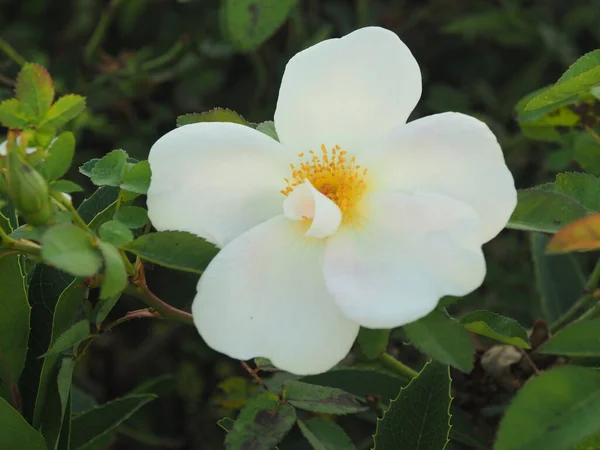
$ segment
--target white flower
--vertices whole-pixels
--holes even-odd
[[[0,156],[6,156],[7,154],[7,142],[9,141],[5,141],[0,143]],[[25,150],[28,155],[37,151],[37,148],[33,147],[29,147]],[[20,136],[18,136],[15,143],[19,144],[20,142]]]
[[[223,248],[201,277],[192,309],[196,327],[209,346],[234,358],[268,357],[279,368],[298,374],[322,373],[338,363],[349,351],[360,327],[389,328],[412,322],[430,313],[443,295],[464,296],[482,284],[486,270],[481,245],[496,236],[505,225],[516,204],[515,186],[496,139],[485,123],[460,113],[437,114],[405,124],[421,93],[421,72],[411,52],[393,32],[372,26],[358,30],[342,38],[326,40],[295,55],[286,66],[274,119],[280,143],[249,127],[228,123],[202,123],[183,126],[166,134],[153,145],[149,158],[153,176],[148,194],[149,215],[157,230],[184,230],[203,237]]]

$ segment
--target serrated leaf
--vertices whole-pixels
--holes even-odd
[[[299,427],[302,433],[309,442],[314,450],[352,450],[356,448],[343,429],[333,421],[320,417],[314,417],[305,421],[298,420]]]
[[[71,447],[72,450],[82,450],[89,449],[99,441],[113,431],[145,405],[157,397],[151,394],[137,394],[120,398],[106,403],[85,412],[75,415],[72,422]]]
[[[556,83],[556,84],[538,95],[529,102],[525,109],[531,111],[557,104],[584,91],[586,91],[600,84],[600,50],[595,50],[579,58]]]
[[[71,181],[67,180],[56,180],[49,185],[50,189],[57,192],[68,193],[78,192],[82,192],[83,188],[77,184]]]
[[[102,224],[98,229],[98,233],[101,239],[117,247],[120,247],[134,240],[133,234],[127,226],[119,221],[112,220]]]
[[[256,49],[266,40],[284,23],[290,12],[297,2],[296,0],[226,0],[224,7],[225,9],[225,19],[229,38],[234,45],[239,49],[247,51]]]
[[[118,149],[112,151],[99,160],[93,167],[91,170],[91,181],[98,186],[120,186],[123,177],[127,170],[127,154],[124,150]]]
[[[531,233],[531,251],[538,289],[540,293],[539,314],[549,322],[553,322],[561,317],[583,294],[585,287],[585,278],[577,261],[570,255],[548,255],[546,249],[550,238],[546,234],[536,233]]]
[[[100,294],[100,298],[104,299],[121,293],[127,285],[128,281],[126,268],[120,253],[117,248],[110,244],[103,242],[99,242],[99,248],[104,260],[104,277],[102,283]]]
[[[13,98],[5,100],[0,103],[0,124],[10,129],[23,129],[27,128],[30,122],[30,119],[22,109],[19,100]]]
[[[15,389],[24,367],[27,353],[30,322],[30,310],[24,277],[22,273],[19,255],[0,255],[0,362],[0,395],[10,401],[12,397],[11,389]]]
[[[45,175],[47,180],[52,181],[61,177],[66,173],[70,166],[75,152],[75,138],[72,132],[62,132],[56,139],[48,150],[48,156],[45,160],[43,167],[43,172]]]
[[[94,158],[90,160],[89,160],[79,167],[79,172],[88,177],[91,177],[92,170],[95,166],[100,160],[100,158]]]
[[[85,277],[94,275],[98,272],[102,264],[102,259],[97,249],[92,246],[92,236],[74,225],[66,224],[56,225],[47,230],[42,236],[41,245],[41,255],[43,260],[48,263],[75,276]]]
[[[461,317],[460,322],[465,328],[471,332],[494,339],[500,342],[518,347],[527,349],[531,348],[526,329],[521,326],[516,320],[488,311],[472,311]]]
[[[0,397],[0,422],[5,432],[0,433],[0,448],[8,450],[12,449],[43,450],[47,450],[43,437],[33,428],[25,420],[7,401]]]
[[[279,442],[284,437],[294,424],[296,420],[296,412],[290,404],[280,402],[277,396],[269,392],[264,392],[255,397],[250,399],[242,409],[231,430],[227,434],[225,445],[228,450],[245,450],[250,449],[263,450],[269,450]]]
[[[37,119],[42,118],[46,113],[50,107],[54,98],[54,86],[51,78],[46,69],[39,65],[32,63],[27,63],[22,68],[18,76],[15,90],[17,99],[21,102],[23,110]]]
[[[86,339],[90,333],[90,324],[87,319],[83,319],[74,324],[57,337],[46,354],[42,356],[59,354],[71,348]]]
[[[569,449],[591,435],[600,432],[600,423],[597,419],[600,415],[600,371],[576,366],[561,366],[542,373],[530,379],[520,390],[509,406],[500,424],[494,450],[528,450],[532,449],[559,450]]]
[[[570,357],[600,357],[600,319],[582,320],[571,324],[559,332],[541,347],[537,351],[538,353],[556,355],[560,355]]]
[[[105,186],[100,188],[89,197],[84,200],[78,208],[77,210],[83,220],[89,225],[91,229],[96,229],[103,223],[111,219],[114,211],[116,202],[119,194],[119,189],[109,186]]]
[[[163,231],[144,235],[124,247],[128,251],[135,254],[141,258],[159,265],[179,270],[197,273],[201,274],[206,267],[218,252],[218,250],[215,246],[196,236],[190,233],[177,231]]]
[[[370,329],[361,327],[357,338],[357,342],[363,355],[368,359],[375,359],[386,350],[389,340],[390,330],[382,329]]]
[[[298,408],[314,412],[329,414],[349,414],[363,411],[367,408],[359,403],[355,396],[340,389],[329,387],[316,385],[293,380],[284,382],[285,398],[289,403]]]
[[[217,108],[201,113],[194,113],[182,115],[177,118],[177,126],[182,126],[195,123],[206,122],[222,122],[235,123],[248,126],[248,122],[239,114],[236,112],[226,108]]]
[[[44,126],[54,128],[58,128],[64,125],[76,117],[85,109],[86,101],[84,97],[73,94],[67,94],[67,95],[60,97],[52,106],[46,115],[40,126]]]
[[[451,380],[448,366],[433,362],[426,364],[418,375],[414,377],[408,385],[400,391],[397,398],[393,400],[381,419],[377,420],[377,427],[374,439],[374,450],[395,450],[401,448],[416,450],[444,450],[449,440],[450,426]]]
[[[278,141],[278,136],[276,131],[275,126],[273,121],[266,121],[257,125],[256,129],[266,135]]]
[[[121,189],[139,194],[146,194],[150,185],[151,171],[150,166],[148,161],[140,161],[129,168],[123,177],[121,185],[120,184]]]
[[[561,193],[544,190],[536,188],[521,190],[518,194],[518,204],[507,225],[507,228],[517,229],[529,231],[538,231],[552,233],[556,232],[566,225],[590,214],[591,212],[578,202],[568,196]]]
[[[594,176],[589,174],[571,172],[557,174],[554,186],[555,191],[566,195],[572,198],[578,202],[588,210],[596,212],[600,211],[600,178]]]
[[[118,221],[126,226],[131,229],[137,229],[143,227],[149,223],[148,214],[146,210],[142,208],[134,206],[123,206],[114,214],[114,220]]]
[[[467,373],[472,370],[475,351],[474,343],[469,333],[457,322],[449,316],[446,312],[435,310],[424,318],[404,326],[405,334],[417,348],[437,361],[447,364]]]
[[[596,214],[584,218],[569,224],[554,235],[548,244],[547,249],[548,253],[565,253],[577,251],[581,252],[592,251],[600,249],[600,214]]]

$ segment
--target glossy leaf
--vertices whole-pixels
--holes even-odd
[[[57,128],[61,127],[76,117],[85,109],[86,101],[84,97],[73,94],[68,94],[61,97],[52,105],[41,124],[42,125],[48,127]]]
[[[466,329],[473,333],[488,337],[503,343],[526,349],[531,348],[526,329],[521,326],[516,320],[488,311],[472,311],[461,317],[460,322]]]
[[[75,152],[75,138],[72,132],[63,132],[57,137],[48,150],[48,156],[45,161],[43,167],[43,171],[47,180],[52,181],[61,177],[66,173],[70,166]]]
[[[475,349],[472,337],[462,326],[443,311],[435,310],[424,318],[404,326],[405,334],[417,348],[437,361],[450,365],[464,372],[470,372],[473,367]]]
[[[131,243],[124,247],[127,251],[131,252],[148,261],[167,267],[180,270],[197,273],[202,273],[208,264],[217,253],[218,249],[213,245],[198,237],[190,233],[175,231],[165,231],[143,235]]]
[[[227,435],[225,442],[226,448],[230,450],[263,449],[269,449],[276,445],[284,437],[294,424],[296,420],[296,412],[290,404],[280,402],[277,396],[270,392],[265,392],[255,397],[250,399],[242,409],[233,426]]]
[[[134,206],[122,206],[114,215],[114,220],[118,221],[126,226],[131,229],[137,229],[143,227],[149,223],[148,214],[146,210],[142,208]]]
[[[600,319],[584,320],[573,323],[562,330],[555,335],[550,340],[537,350],[538,353],[546,354],[559,355],[575,358],[576,357],[600,357]]]
[[[97,249],[92,246],[92,237],[87,233],[74,225],[64,224],[60,224],[52,227],[42,235],[42,243],[41,253],[43,260],[48,263],[75,276],[91,276],[98,272],[102,264],[102,259],[100,254]]]
[[[123,177],[121,185],[120,184],[121,189],[139,194],[146,194],[150,185],[151,171],[150,166],[148,161],[140,161],[129,168],[129,169]]]
[[[333,414],[349,414],[364,411],[366,408],[358,402],[355,396],[340,389],[300,382],[300,381],[291,380],[284,383],[285,398],[289,403],[298,408],[318,413]]]
[[[549,253],[565,253],[577,251],[592,251],[600,249],[600,213],[581,219],[566,226],[553,236],[548,245],[547,249]]]
[[[546,250],[549,239],[547,235],[539,233],[531,233],[531,251],[539,294],[539,314],[549,322],[553,322],[559,318],[580,298],[584,291],[585,278],[577,261],[570,255],[548,255]]]
[[[326,419],[322,417],[314,417],[305,421],[298,420],[299,427],[302,433],[311,445],[314,450],[353,450],[355,447],[343,428],[331,420]]]
[[[7,401],[0,397],[0,424],[2,424],[3,432],[0,433],[0,448],[8,450],[10,449],[47,450],[43,437],[33,428],[25,420]]]
[[[535,188],[519,191],[518,196],[518,204],[507,225],[507,228],[517,229],[529,231],[538,231],[552,233],[556,232],[569,223],[573,222],[590,214],[590,211],[578,202],[566,195],[557,192],[553,192]]]
[[[591,435],[600,432],[600,371],[576,366],[562,366],[550,370],[530,379],[519,391],[507,410],[500,424],[494,450],[528,450],[532,449],[559,450],[569,449]]]
[[[74,416],[72,423],[71,446],[71,450],[82,450],[89,449],[99,441],[113,431],[145,405],[157,397],[151,394],[137,394],[120,398],[103,404],[87,411]]]
[[[401,448],[416,450],[443,450],[448,443],[450,430],[451,380],[448,366],[434,362],[430,362],[425,365],[421,371],[398,395],[390,404],[389,408],[385,411],[383,417],[377,421],[377,427],[374,439],[374,450],[395,450]]]
[[[248,122],[239,114],[236,112],[226,108],[217,108],[201,113],[194,113],[182,115],[177,118],[177,126],[182,126],[194,123],[205,122],[224,122],[235,123],[248,126]]]
[[[91,170],[91,181],[98,186],[120,186],[123,178],[127,170],[127,154],[124,150],[118,149],[110,152],[98,161]]]

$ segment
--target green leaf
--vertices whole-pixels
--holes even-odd
[[[226,417],[217,421],[217,425],[227,432],[231,431],[233,429],[234,423],[235,423],[233,419]]]
[[[128,227],[119,221],[112,220],[102,224],[98,229],[98,233],[101,239],[117,247],[121,247],[134,240],[134,236]]]
[[[377,421],[377,427],[374,439],[374,450],[394,450],[402,448],[413,450],[443,450],[448,443],[450,430],[451,380],[448,367],[435,362],[427,363],[421,371],[398,395],[391,403],[389,408],[385,411],[383,417]]]
[[[296,420],[296,413],[293,407],[287,403],[281,403],[276,395],[270,392],[264,392],[255,397],[250,399],[242,409],[234,424],[233,428],[227,435],[225,442],[226,448],[230,450],[263,449],[269,449],[276,445],[284,437],[294,424]]]
[[[404,326],[405,334],[417,348],[437,361],[447,364],[467,373],[472,370],[475,350],[473,340],[468,332],[445,312],[434,309],[432,313],[417,321]]]
[[[57,192],[69,193],[78,192],[82,192],[83,188],[77,184],[71,181],[67,180],[56,180],[49,185],[50,189]]]
[[[276,131],[275,126],[273,121],[266,121],[257,125],[256,129],[266,135],[278,141],[278,136]]]
[[[99,247],[104,259],[104,276],[100,293],[100,298],[105,299],[121,293],[127,285],[127,273],[125,265],[118,249],[112,245],[104,242],[100,242]]]
[[[348,414],[363,411],[367,408],[360,404],[354,395],[335,388],[311,384],[293,380],[284,382],[285,398],[289,403],[298,408],[314,412],[329,414]]]
[[[60,269],[73,275],[82,277],[91,276],[98,272],[102,264],[102,259],[97,249],[92,246],[92,241],[93,237],[74,225],[66,224],[62,224],[51,227],[42,236],[41,245],[42,243],[41,253],[42,259],[46,262],[55,266]]]
[[[18,76],[15,90],[17,99],[21,102],[23,110],[37,119],[42,118],[46,113],[50,107],[54,98],[54,86],[51,77],[45,68],[33,63],[27,63],[22,68]]]
[[[341,427],[331,420],[326,419],[322,417],[313,417],[305,422],[298,419],[298,424],[302,433],[309,442],[314,450],[353,450],[355,447],[350,439]]]
[[[47,180],[52,181],[61,177],[66,173],[70,166],[75,152],[75,138],[72,132],[62,132],[56,139],[48,150],[49,154],[44,163],[43,170]]]
[[[52,106],[46,115],[40,126],[52,127],[53,128],[58,128],[64,125],[76,117],[85,109],[86,101],[84,97],[73,94],[67,94],[67,95],[60,97]]]
[[[42,422],[41,431],[45,439],[49,449],[53,449],[58,446],[58,442],[65,433],[70,433],[70,401],[71,388],[74,362],[72,357],[63,357],[60,363],[56,375],[56,385],[49,393],[46,403],[44,414],[44,421]],[[67,437],[63,436],[63,440]]]
[[[89,160],[79,167],[79,172],[88,177],[91,177],[91,174],[92,170],[95,166],[100,160],[100,158],[92,158],[94,159]]]
[[[41,450],[47,450],[43,437],[33,428],[25,420],[11,405],[2,398],[0,398],[0,422],[4,432],[0,433],[0,448],[8,450],[14,449]]]
[[[19,255],[0,255],[0,284],[1,288],[0,299],[0,378],[3,382],[0,386],[0,393],[9,401],[12,396],[10,391],[16,387],[24,367],[27,353],[30,322],[30,309],[24,278],[22,274]]]
[[[55,354],[59,354],[71,348],[86,339],[90,333],[90,325],[89,320],[85,319],[77,322],[61,334],[53,343],[47,353],[43,356]]]
[[[201,113],[194,113],[182,115],[177,118],[177,127],[195,123],[206,122],[222,122],[235,123],[248,126],[248,122],[239,114],[236,112],[226,108],[217,108]]]
[[[201,274],[206,267],[218,252],[218,250],[215,246],[196,236],[190,233],[177,231],[165,231],[163,232],[153,233],[141,236],[131,243],[124,247],[128,251],[133,253],[141,258],[159,265],[179,270],[197,273]]]
[[[459,320],[464,327],[471,332],[494,339],[500,342],[518,347],[527,349],[531,348],[526,329],[521,326],[516,320],[488,311],[470,311]]]
[[[596,176],[600,176],[600,145],[589,133],[580,133],[575,139],[573,144],[574,148],[574,160],[587,172]]]
[[[532,111],[557,104],[582,92],[590,89],[600,84],[600,50],[595,50],[579,58],[557,82],[555,85],[544,91],[530,101],[525,108],[528,111]]]
[[[105,186],[100,188],[90,197],[83,201],[77,210],[83,220],[89,225],[91,229],[96,229],[103,223],[111,219],[113,215],[119,193],[119,189],[113,187]]]
[[[96,305],[94,310],[93,321],[96,326],[100,327],[108,315],[121,297],[121,294],[118,294],[111,297],[105,299],[101,299]]]
[[[247,51],[256,49],[265,41],[284,23],[293,7],[297,4],[296,0],[226,0],[224,5],[225,11],[225,17],[228,35],[234,46],[239,49]]]
[[[543,318],[550,322],[556,321],[580,298],[584,291],[585,278],[577,261],[570,255],[547,255],[546,250],[549,240],[549,236],[539,233],[531,233],[531,251],[539,294],[539,312]]]
[[[507,228],[554,233],[566,225],[591,213],[589,210],[575,200],[561,193],[543,190],[538,188],[527,189],[518,192],[518,204],[507,225]]]
[[[142,208],[134,206],[123,206],[114,214],[114,220],[116,220],[123,224],[127,227],[131,229],[137,229],[143,227],[149,223],[148,214],[146,210]]]
[[[593,320],[584,320],[573,323],[555,335],[550,340],[537,350],[538,353],[556,355],[560,355],[570,357],[600,357],[600,318]]]
[[[23,112],[21,102],[18,100],[13,98],[5,100],[0,103],[0,123],[4,126],[10,129],[23,129],[27,128],[30,122],[30,118]]]
[[[554,185],[557,192],[567,195],[575,200],[588,210],[596,212],[600,212],[600,178],[594,176],[589,174],[570,172],[568,173],[562,173],[557,175]]]
[[[586,438],[600,432],[600,371],[576,366],[561,366],[550,370],[530,379],[519,391],[507,410],[500,424],[494,450],[529,450],[533,449],[556,450],[569,449]]]
[[[132,166],[123,177],[120,187],[124,190],[140,194],[146,194],[150,185],[151,171],[150,166],[148,161],[141,161]]]
[[[118,149],[112,151],[106,155],[95,164],[91,171],[91,181],[98,186],[119,186],[127,169],[127,154],[124,150]]]
[[[389,340],[390,330],[382,329],[370,329],[361,327],[357,338],[357,342],[361,350],[361,353],[368,359],[375,359],[386,350]]]
[[[83,450],[91,448],[95,443],[116,429],[120,425],[128,419],[143,406],[156,398],[156,396],[151,394],[139,394],[135,395],[131,395],[108,402],[85,412],[74,416],[72,423],[71,446],[71,450]]]

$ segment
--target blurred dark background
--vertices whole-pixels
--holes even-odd
[[[501,142],[509,166],[520,188],[551,180],[556,172],[572,167],[572,149],[560,142],[536,142],[525,137],[514,120],[514,107],[518,100],[529,92],[553,82],[582,54],[600,46],[599,0],[386,0],[299,0],[284,24],[254,52],[238,52],[227,39],[220,2],[215,0],[0,0],[0,38],[25,59],[47,66],[61,95],[70,91],[87,96],[89,109],[72,126],[78,137],[77,165],[120,147],[136,158],[145,158],[153,141],[174,127],[178,114],[201,112],[217,106],[232,108],[254,123],[272,119],[280,80],[287,60],[298,51],[323,39],[343,35],[361,26],[377,24],[395,31],[411,49],[421,67],[424,80],[423,98],[410,119],[445,111],[458,111],[474,115],[488,123]],[[74,410],[95,401],[102,402],[123,394],[148,381],[160,397],[121,428],[110,448],[144,449],[148,448],[221,449],[224,433],[215,423],[225,415],[232,417],[254,387],[250,378],[237,363],[208,350],[194,330],[168,323],[141,321],[124,324],[98,338],[78,362],[75,381],[78,388]],[[490,273],[483,287],[453,307],[455,313],[472,308],[485,308],[514,317],[529,327],[537,316],[537,297],[528,239],[524,232],[505,231],[486,247]],[[182,308],[188,307],[194,295],[195,277],[158,268],[148,272],[149,283],[156,294]],[[0,56],[0,99],[11,97],[13,81],[20,67],[4,44]],[[356,420],[350,430],[359,448],[370,448],[373,422]],[[116,319],[128,310],[143,307],[134,299],[124,298],[110,316]],[[88,187],[87,196],[93,188],[74,166],[70,178]]]

